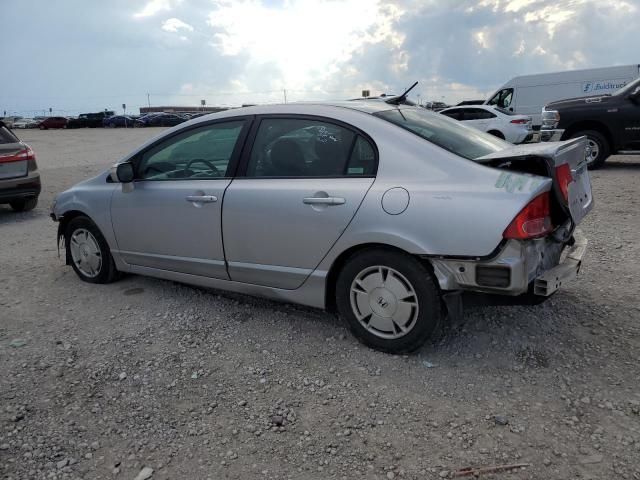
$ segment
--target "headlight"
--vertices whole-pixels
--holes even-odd
[[[558,126],[560,119],[560,115],[558,111],[552,110],[548,110],[544,109],[542,112],[542,128],[549,129],[554,129]]]

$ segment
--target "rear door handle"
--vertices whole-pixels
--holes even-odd
[[[218,201],[217,197],[212,195],[191,195],[186,197],[186,200],[190,202],[199,203],[213,203]]]
[[[316,205],[341,205],[346,203],[345,199],[341,197],[307,197],[303,199],[303,204]]]

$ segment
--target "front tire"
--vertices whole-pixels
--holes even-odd
[[[108,244],[98,228],[88,217],[80,216],[71,220],[65,231],[64,237],[67,256],[75,272],[81,280],[91,283],[103,284],[110,283],[117,279],[118,275]]]
[[[22,199],[13,201],[9,203],[12,209],[17,212],[25,212],[33,210],[37,206],[38,200],[37,196],[36,198]]]
[[[431,273],[422,263],[410,255],[395,251],[382,249],[369,249],[356,253],[348,260],[339,274],[336,284],[336,304],[340,317],[347,322],[353,334],[363,343],[375,349],[389,353],[398,354],[411,352],[422,346],[428,338],[432,336],[440,324],[442,314],[439,290]]]
[[[587,137],[588,147],[589,145],[589,151],[586,157],[588,169],[594,170],[602,167],[606,160],[610,155],[610,147],[608,142],[604,135],[597,131],[593,130],[586,130],[584,131],[580,131],[572,134],[571,138],[576,138],[584,136]]]

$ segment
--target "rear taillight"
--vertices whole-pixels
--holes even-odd
[[[530,239],[544,236],[553,230],[553,226],[550,214],[550,199],[549,192],[545,192],[535,198],[520,211],[503,233],[503,237],[507,239]]]
[[[556,168],[556,178],[558,182],[560,190],[567,204],[569,200],[569,194],[568,190],[569,186],[574,180],[572,174],[569,164],[563,164]]]
[[[35,159],[35,155],[33,150],[29,146],[15,153],[0,155],[0,163],[6,163],[19,161],[26,160],[31,160]]]
[[[515,120],[511,120],[510,123],[515,124],[527,124],[528,122],[528,120],[526,119],[513,119]]]

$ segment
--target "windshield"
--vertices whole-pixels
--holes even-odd
[[[613,95],[625,95],[633,93],[639,86],[640,88],[640,78],[636,79],[636,80],[629,83],[623,87],[617,90]]]
[[[414,133],[419,136],[440,147],[467,159],[474,160],[485,155],[503,150],[511,145],[494,136],[466,126],[455,120],[451,119],[444,115],[434,113],[418,108],[390,110],[373,114]]]

